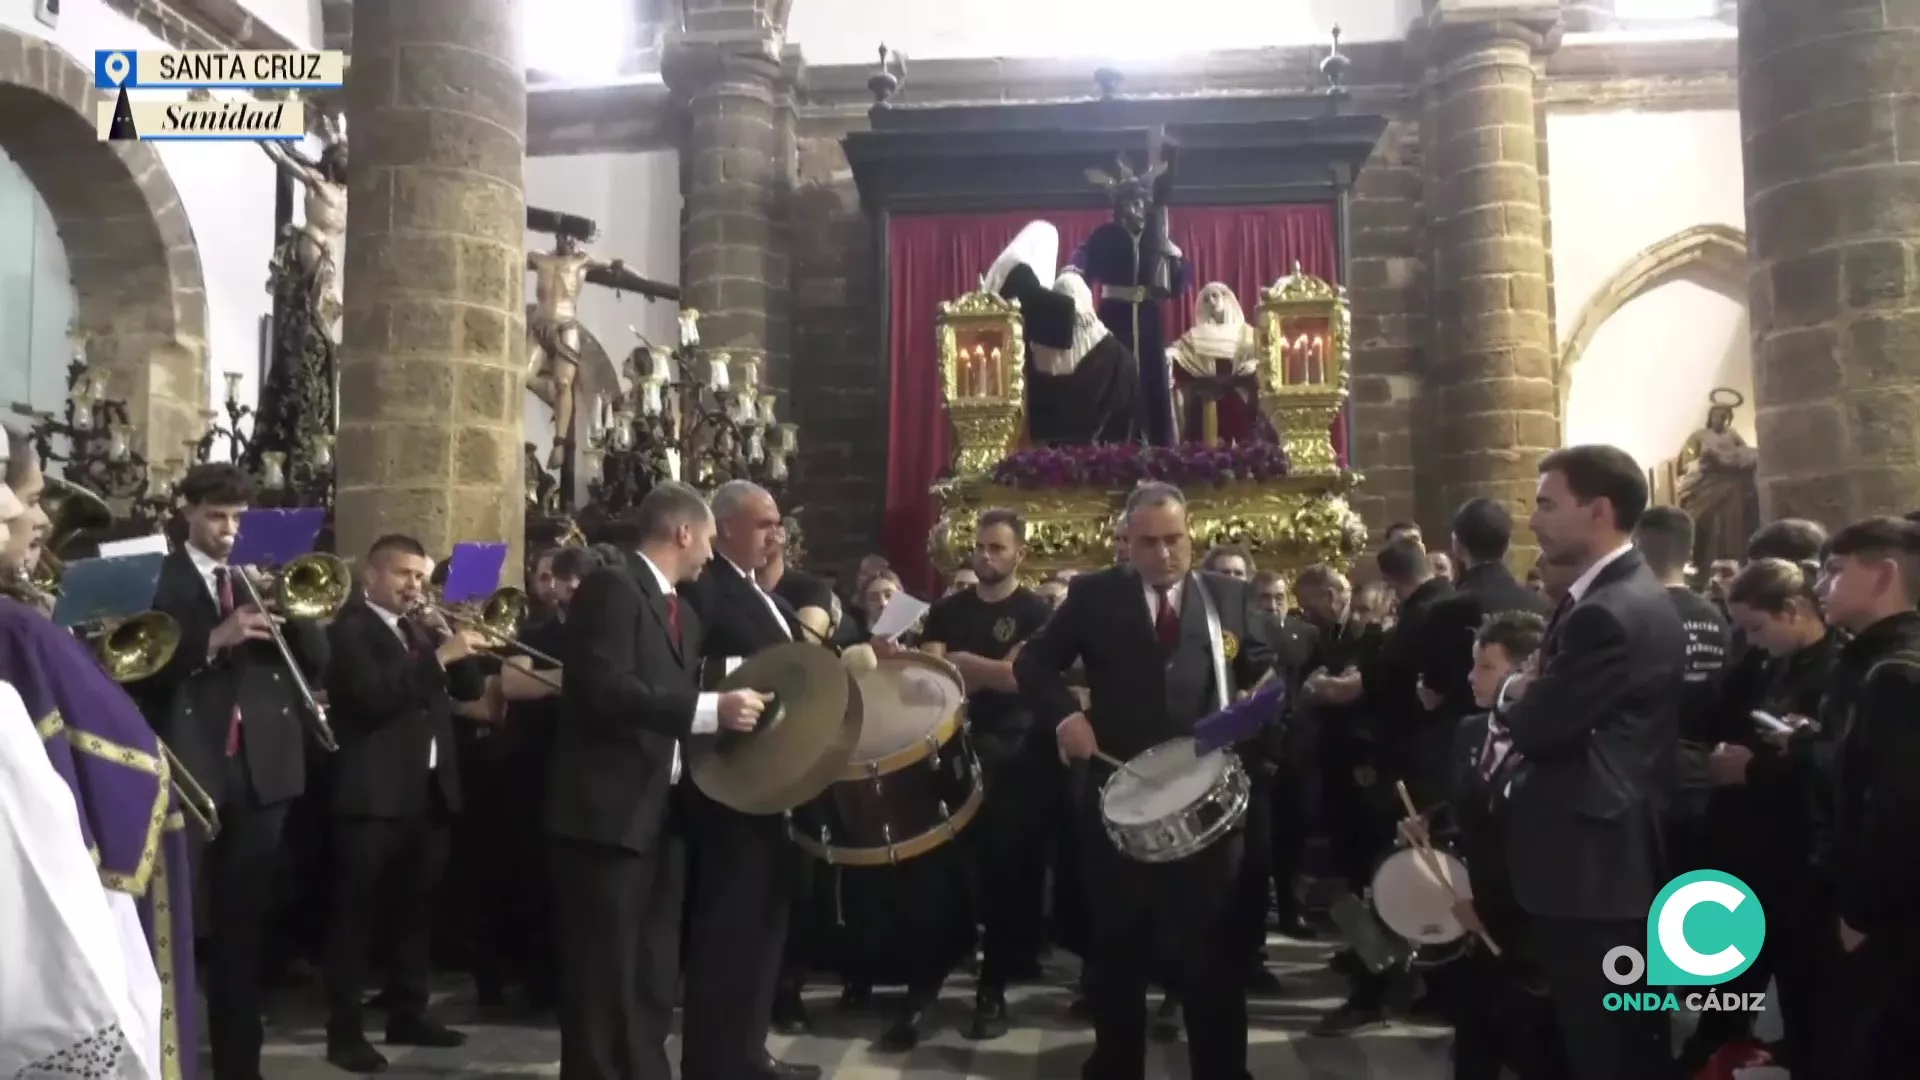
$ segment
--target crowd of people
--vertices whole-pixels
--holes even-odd
[[[194,1076],[201,1013],[214,1080],[258,1080],[269,989],[310,963],[327,993],[326,1059],[352,1073],[385,1070],[366,1017],[379,1017],[386,1045],[459,1046],[464,1038],[430,1008],[435,967],[470,972],[481,1007],[558,1015],[565,1078],[667,1080],[675,1010],[682,1080],[808,1079],[820,1069],[774,1059],[767,1034],[809,1032],[808,986],[837,979],[842,1009],[869,1009],[879,986],[907,989],[873,1031],[877,1052],[906,1053],[931,1034],[943,985],[965,967],[977,977],[966,1037],[990,1041],[1020,1022],[1008,988],[1043,977],[1049,952],[1079,957],[1073,1012],[1094,1030],[1087,1080],[1145,1080],[1149,1039],[1185,1040],[1193,1080],[1248,1077],[1248,997],[1295,993],[1267,964],[1269,932],[1325,941],[1351,992],[1312,1032],[1334,1038],[1409,1015],[1451,1025],[1459,1080],[1630,1080],[1690,1076],[1735,1048],[1821,1080],[1893,1075],[1917,1048],[1907,1017],[1920,997],[1909,914],[1920,902],[1920,523],[1876,517],[1831,532],[1801,519],[1765,524],[1737,567],[1693,568],[1693,525],[1682,510],[1651,506],[1639,465],[1613,447],[1579,445],[1543,458],[1528,525],[1540,559],[1516,577],[1512,512],[1484,497],[1459,506],[1443,543],[1396,524],[1355,576],[1325,564],[1282,573],[1233,546],[1196,552],[1180,490],[1145,483],[1118,516],[1112,564],[1028,581],[1025,521],[1008,509],[979,516],[970,562],[909,634],[872,634],[902,580],[878,557],[835,579],[787,564],[789,524],[770,492],[739,481],[708,494],[664,483],[592,548],[551,548],[528,559],[532,613],[515,656],[432,602],[437,565],[416,538],[389,534],[358,556],[355,597],[325,624],[263,609],[229,558],[252,482],[233,465],[196,466],[178,488],[183,541],[165,559],[154,604],[179,630],[167,664],[115,685],[81,640],[24,603],[1,599],[0,740],[0,933],[33,946],[0,968],[0,1076]],[[831,867],[794,845],[786,816],[731,810],[688,780],[688,740],[760,726],[768,696],[719,686],[740,661],[789,642],[937,659],[963,684],[983,807],[953,842],[893,866]],[[1708,868],[1745,881],[1766,913],[1766,945],[1725,989],[1776,994],[1785,1036],[1761,1048],[1747,1011],[1709,1012],[1679,1041],[1668,1013],[1606,1007],[1614,951],[1647,945],[1650,910],[1670,880]],[[1230,748],[1249,780],[1245,819],[1215,842],[1170,862],[1129,858],[1104,827],[1100,791],[1117,770],[1276,679],[1287,689],[1259,731]],[[1339,910],[1366,902],[1381,861],[1406,845],[1452,852],[1470,874],[1450,912],[1469,937],[1441,962],[1383,963]],[[0,573],[24,577],[45,534],[37,459],[16,436],[0,498]],[[200,790],[212,828],[196,825],[184,784]]]

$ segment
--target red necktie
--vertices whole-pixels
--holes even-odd
[[[1161,646],[1168,652],[1174,652],[1178,648],[1180,633],[1180,619],[1172,599],[1172,591],[1170,586],[1156,586],[1157,607],[1155,621],[1155,632]]]
[[[680,599],[676,594],[670,593],[665,597],[668,611],[668,625],[672,634],[677,639],[681,636]]]
[[[233,590],[229,569],[225,567],[216,567],[213,571],[219,609],[222,620],[232,614],[235,609]],[[225,754],[229,757],[237,756],[241,750],[242,718],[241,708],[237,699],[232,710],[225,742]]]

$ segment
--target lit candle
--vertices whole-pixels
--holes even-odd
[[[111,461],[124,461],[130,454],[130,445],[128,432],[123,425],[115,425],[110,429],[106,454]]]
[[[319,470],[327,470],[333,467],[333,450],[334,438],[330,435],[316,435],[312,441],[312,458],[314,467]]]
[[[771,425],[776,422],[776,396],[769,394],[763,394],[758,397],[758,419],[762,424]]]
[[[263,486],[269,489],[281,489],[285,483],[285,453],[277,451],[269,451],[261,454],[263,473],[262,478]]]
[[[700,314],[697,310],[689,308],[682,308],[678,316],[678,323],[679,343],[684,348],[697,346],[700,342],[698,323]]]
[[[738,363],[739,373],[738,382],[743,388],[752,389],[758,386],[759,378],[759,362],[751,359],[745,359]]]
[[[768,472],[770,479],[779,482],[784,482],[788,475],[788,466],[785,457],[776,455],[768,462]]]
[[[663,384],[671,382],[673,377],[670,358],[667,354],[655,351],[649,351],[649,370],[647,375]]]
[[[1312,381],[1316,383],[1324,383],[1326,379],[1326,360],[1324,339],[1320,335],[1315,335],[1312,344],[1311,358],[1314,370],[1311,376]]]
[[[755,464],[761,463],[765,456],[764,443],[761,435],[757,430],[749,433],[747,440],[747,446],[746,450],[748,461]]]
[[[778,426],[783,453],[789,456],[797,454],[798,446],[797,439],[798,425],[791,422],[782,422]]]
[[[240,389],[243,376],[240,372],[228,372],[223,375],[225,386],[225,401],[229,406],[238,405],[240,397]]]
[[[996,346],[991,349],[988,355],[988,367],[990,390],[994,397],[1001,398],[1007,396],[1005,373],[1003,365],[1003,356],[1001,350]]]
[[[725,352],[713,354],[709,362],[709,388],[717,393],[730,389],[730,384],[728,366],[730,357]]]
[[[634,440],[634,435],[632,427],[624,413],[616,413],[615,417],[616,423],[611,434],[612,445],[616,451],[624,452],[632,448]]]
[[[642,382],[640,389],[641,393],[640,408],[643,415],[651,417],[659,414],[662,409],[662,383],[658,380],[650,378]]]
[[[680,451],[674,447],[667,447],[664,452],[664,459],[666,464],[667,478],[677,480],[682,478],[682,461]]]

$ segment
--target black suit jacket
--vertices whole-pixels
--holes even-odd
[[[1672,601],[1636,552],[1629,550],[1603,568],[1579,601],[1564,610],[1548,631],[1538,675],[1507,715],[1518,763],[1512,773],[1507,835],[1514,894],[1522,908],[1533,915],[1618,920],[1642,919],[1665,880],[1661,827],[1675,787],[1679,713],[1686,656],[1686,636]]]
[[[485,673],[481,660],[473,658],[442,668],[425,633],[412,650],[378,612],[361,600],[344,608],[328,630],[333,652],[325,684],[340,750],[336,756],[330,809],[335,815],[389,819],[408,819],[428,811],[429,782],[437,785],[448,810],[458,811],[461,802],[451,703],[478,699],[484,692]]]
[[[1219,613],[1223,634],[1232,634],[1239,645],[1228,665],[1228,698],[1252,686],[1272,669],[1275,654],[1265,637],[1267,621],[1245,582],[1202,571],[1190,576],[1180,601],[1181,645],[1169,659],[1156,638],[1141,577],[1130,568],[1115,567],[1074,577],[1064,602],[1042,630],[1027,641],[1015,660],[1016,679],[1037,723],[1051,728],[1081,709],[1063,674],[1077,662],[1083,663],[1092,706],[1086,711],[1102,750],[1124,761],[1169,739],[1191,734],[1195,723],[1217,707],[1203,604],[1190,591],[1196,586],[1206,589]]]
[[[724,558],[716,557],[709,562],[698,579],[680,591],[699,615],[704,632],[702,649],[706,662],[702,685],[711,688],[725,675],[725,660],[748,658],[761,650],[793,640],[806,640],[790,607],[785,602],[762,592],[755,583]]]
[[[226,746],[233,709],[238,703],[242,719],[242,747],[255,798],[262,804],[275,804],[303,794],[306,780],[303,705],[279,651],[271,641],[251,642],[209,657],[208,637],[221,621],[218,602],[183,547],[165,557],[153,607],[177,621],[181,640],[170,662],[152,677],[126,686],[151,725],[198,781],[219,801],[240,797],[240,792],[228,792]],[[328,640],[320,625],[308,620],[289,620],[281,631],[311,685],[318,686],[328,665]],[[236,603],[245,603],[246,593],[236,579]]]
[[[628,565],[599,568],[582,581],[569,604],[561,656],[566,674],[550,769],[546,828],[556,837],[616,847],[643,854],[653,851],[666,824],[676,743],[689,735],[698,704],[699,618],[687,603],[680,603],[680,634],[671,633],[669,603],[654,574],[638,555],[628,554]]]
[[[1427,629],[1419,668],[1423,685],[1444,699],[1435,714],[1451,722],[1477,712],[1470,683],[1473,641],[1486,617],[1511,611],[1531,612],[1546,618],[1553,606],[1545,597],[1516,580],[1504,564],[1496,561],[1472,566],[1462,572],[1453,593],[1435,602],[1427,615]]]

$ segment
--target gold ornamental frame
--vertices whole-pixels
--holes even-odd
[[[1261,292],[1257,312],[1260,358],[1258,377],[1260,406],[1288,452],[1290,471],[1294,476],[1333,476],[1341,472],[1331,429],[1348,396],[1351,329],[1351,316],[1345,289],[1307,273],[1295,262],[1292,273]],[[1298,348],[1302,341],[1309,343],[1307,350]]]
[[[976,291],[940,305],[936,319],[937,353],[943,402],[951,427],[952,468],[956,476],[969,476],[990,472],[995,464],[1018,447],[1024,425],[1024,320],[1018,304],[990,292]]]

